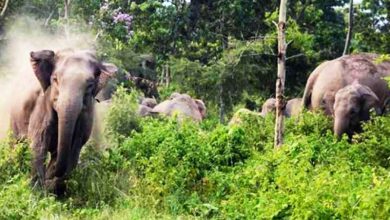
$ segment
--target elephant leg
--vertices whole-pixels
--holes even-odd
[[[52,179],[54,178],[55,170],[55,166],[57,154],[57,152],[51,152],[51,158],[49,164],[48,163],[45,179]]]
[[[73,169],[74,170],[77,165],[79,158],[81,150],[81,147],[76,147],[72,149],[72,155],[69,162],[68,171],[66,172],[70,173]]]
[[[40,146],[36,143],[33,143],[32,146],[34,152],[33,153],[33,183],[34,185],[37,181],[39,185],[42,186],[44,185],[45,173],[45,165],[44,165],[46,158],[47,152],[47,148],[44,144]]]
[[[45,187],[47,191],[51,192],[60,197],[63,196],[66,190],[65,178],[53,177],[55,178],[51,179],[45,180]]]

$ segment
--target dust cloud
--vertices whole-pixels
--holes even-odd
[[[37,84],[38,82],[32,71],[29,60],[29,55],[31,51],[47,49],[55,51],[66,48],[86,49],[90,49],[94,50],[95,46],[95,36],[84,28],[80,34],[80,27],[68,27],[68,30],[76,30],[75,32],[67,31],[68,35],[66,36],[63,28],[58,28],[58,30],[49,30],[43,26],[44,22],[28,17],[24,17],[10,23],[5,33],[5,44],[0,51],[0,89],[1,93],[0,98],[0,139],[6,135],[9,128],[9,123],[10,105],[15,101],[19,99],[22,95],[19,89]]]

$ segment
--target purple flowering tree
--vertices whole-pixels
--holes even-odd
[[[131,38],[132,34],[133,34],[132,27],[133,16],[131,14],[127,13],[120,7],[119,6],[109,2],[110,1],[104,0],[106,1],[103,1],[100,7],[100,14],[102,17],[101,22],[101,26],[105,29],[107,29],[110,34],[110,35],[118,37],[123,39],[123,40]]]

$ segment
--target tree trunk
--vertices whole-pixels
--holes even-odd
[[[171,78],[170,73],[170,69],[169,65],[165,65],[166,80],[166,88],[168,88],[170,84],[170,76]]]
[[[348,31],[345,43],[344,52],[343,50],[343,55],[347,55],[349,53],[349,49],[352,36],[353,22],[353,16],[354,12],[353,5],[353,0],[350,0],[349,9],[349,20]]]
[[[286,49],[287,49],[285,33],[286,29],[286,20],[287,0],[281,0],[279,13],[278,34],[278,69],[276,85],[276,118],[275,131],[274,144],[275,148],[279,148],[283,144],[284,122],[284,117],[283,112],[285,107],[284,92],[285,83],[286,63],[285,65],[286,59]]]
[[[65,21],[64,28],[66,39],[69,39],[69,21],[70,5],[70,1],[72,0],[64,0],[64,19]]]
[[[225,104],[223,99],[223,95],[224,91],[223,90],[222,79],[219,86],[219,119],[221,124],[224,124],[225,120],[224,122],[225,116]]]

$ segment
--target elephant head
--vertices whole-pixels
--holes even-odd
[[[32,140],[34,151],[39,153],[34,154],[35,168],[40,179],[50,180],[55,178],[62,179],[76,166],[81,148],[89,138],[92,129],[94,98],[99,91],[104,87],[107,82],[118,69],[113,65],[100,62],[92,52],[88,51],[76,51],[71,49],[67,49],[56,53],[49,50],[36,51],[30,53],[31,64],[36,77],[40,83],[44,95],[42,96],[43,102],[38,102],[37,110],[33,112],[30,120],[29,131],[29,135]],[[46,174],[44,172],[44,161],[40,158],[45,158],[48,149],[52,154],[52,161],[50,161]],[[47,130],[55,130],[53,137],[47,137]],[[42,120],[48,122],[43,124]],[[40,132],[41,130],[43,134],[36,134]]]
[[[379,105],[379,100],[377,96],[370,88],[359,83],[355,81],[354,83],[343,88],[338,91],[335,96],[335,102],[333,107],[334,121],[334,132],[339,138],[343,133],[347,133],[350,138],[352,136],[353,132],[357,132],[361,130],[360,122],[368,120],[369,118],[370,109],[374,107],[376,108],[378,114],[380,114]]]
[[[199,99],[196,99],[194,100],[197,106],[203,120],[206,116],[206,107],[203,101]]]
[[[270,98],[266,100],[262,106],[262,109],[260,114],[264,117],[269,113],[271,112],[275,112],[276,108],[276,99],[274,98]]]
[[[143,100],[142,98],[141,105],[142,105],[146,106],[150,108],[152,108],[156,106],[157,104],[157,103],[156,99],[152,98],[144,98]]]

